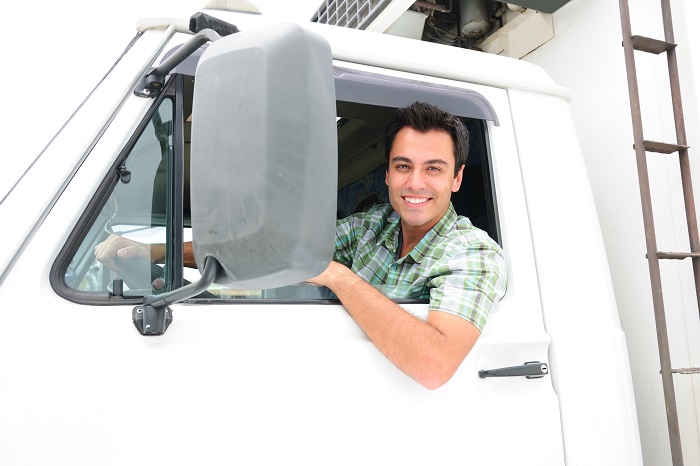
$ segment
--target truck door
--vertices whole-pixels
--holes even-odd
[[[183,268],[182,242],[191,238],[189,195],[189,152],[194,76],[173,74],[118,155],[105,163],[100,186],[83,183],[99,163],[86,162],[50,212],[5,283],[5,289],[29,282],[42,300],[36,311],[17,310],[3,327],[4,346],[24,362],[5,366],[2,398],[14,400],[0,405],[1,464],[49,464],[62,457],[69,464],[277,464],[293,461],[308,464],[476,464],[563,465],[559,404],[548,371],[549,336],[544,330],[531,241],[507,96],[503,90],[335,61],[338,152],[328,156],[338,158],[338,217],[386,200],[381,133],[395,108],[419,99],[443,105],[466,120],[472,140],[464,185],[452,200],[456,208],[503,245],[509,266],[508,293],[493,311],[481,337],[452,380],[436,391],[427,391],[392,365],[372,344],[331,294],[303,283],[269,290],[240,290],[214,285],[198,296],[172,306],[173,321],[162,336],[142,336],[132,324],[132,312],[144,296],[177,288],[200,277],[197,271]],[[123,235],[165,253],[160,263],[134,262],[115,272],[94,259],[93,250],[111,234]],[[428,301],[398,301],[402,307],[420,317],[427,316]],[[98,155],[114,143],[109,128],[93,150]],[[84,195],[84,203],[71,202]]]

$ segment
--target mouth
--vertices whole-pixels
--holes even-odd
[[[429,197],[424,197],[406,196],[402,196],[402,199],[405,201],[409,204],[419,206],[424,204],[431,200],[431,198]]]

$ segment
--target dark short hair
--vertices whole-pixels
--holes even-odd
[[[469,133],[465,125],[460,118],[433,105],[421,101],[417,101],[412,104],[398,109],[396,115],[389,124],[386,129],[384,137],[385,156],[388,163],[394,139],[397,133],[403,128],[407,126],[423,133],[434,130],[447,132],[452,137],[455,161],[455,177],[462,165],[466,165],[469,145]]]

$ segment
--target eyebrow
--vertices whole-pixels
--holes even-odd
[[[424,162],[423,165],[448,165],[448,162],[442,159],[431,159]],[[413,163],[413,162],[410,158],[403,156],[396,156],[391,159],[392,164],[393,163],[398,162],[402,162]]]

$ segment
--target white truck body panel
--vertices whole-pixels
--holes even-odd
[[[129,317],[134,304],[101,307],[74,303],[58,296],[49,281],[51,267],[86,207],[153,101],[132,95],[133,86],[156,57],[187,38],[179,34],[165,46],[171,31],[153,30],[144,35],[0,206],[1,217],[18,219],[17,228],[3,232],[4,251],[0,252],[0,351],[7,356],[0,363],[0,462],[4,464],[227,464],[238,462],[261,464],[301,461],[307,464],[591,464],[640,465],[641,452],[625,337],[621,330],[597,216],[567,99],[570,94],[534,65],[420,42],[409,52],[399,38],[312,25],[307,26],[329,40],[337,66],[475,90],[485,97],[497,113],[498,123],[488,122],[488,140],[501,241],[509,264],[509,291],[491,315],[479,341],[451,381],[438,391],[427,392],[382,356],[340,305],[258,304],[213,305],[201,303],[173,305],[175,322],[162,337],[141,337]],[[522,364],[529,361],[549,362],[552,374],[539,379],[507,378],[479,379],[478,370]],[[264,17],[220,15],[245,31]],[[406,310],[424,318],[428,305],[411,303]],[[458,64],[468,56],[472,67]]]

